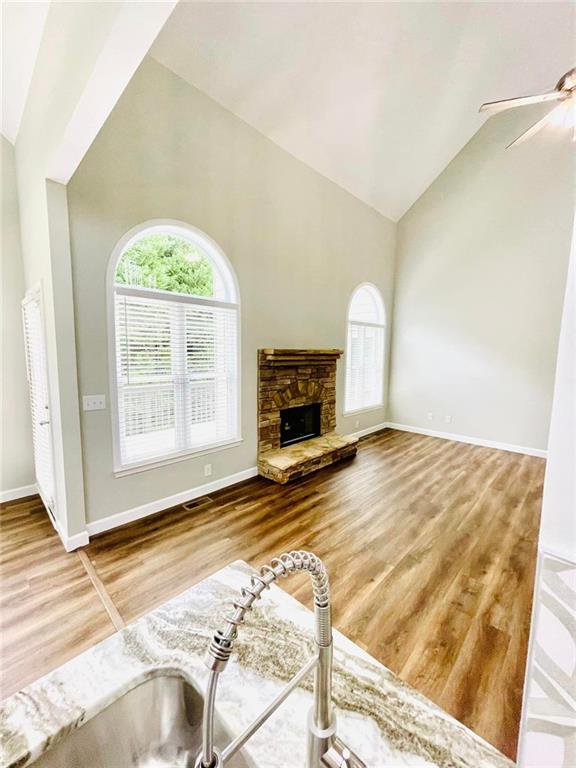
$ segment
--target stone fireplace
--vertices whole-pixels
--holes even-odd
[[[315,350],[281,349],[261,349],[258,354],[258,466],[260,474],[279,483],[284,483],[355,454],[357,449],[357,438],[336,434],[336,364],[343,351],[337,349]]]

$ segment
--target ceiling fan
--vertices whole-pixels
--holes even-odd
[[[532,137],[547,125],[553,123],[559,125],[570,125],[574,127],[573,141],[576,141],[576,68],[573,68],[562,76],[553,90],[541,94],[489,102],[482,104],[479,110],[495,114],[510,108],[546,102],[560,102],[544,116],[511,143],[508,147],[517,145]]]

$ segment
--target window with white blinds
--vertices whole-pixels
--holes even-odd
[[[114,286],[114,314],[119,470],[226,444],[239,438],[238,308],[234,280],[221,254],[214,255],[214,244],[198,243],[198,233],[192,241],[187,231],[159,228],[145,231],[123,251],[116,270]]]
[[[384,303],[378,290],[374,285],[363,284],[354,291],[348,311],[345,400],[345,412],[352,412],[383,405],[384,352],[385,348],[385,314]]]
[[[22,309],[26,362],[31,412],[33,446],[35,473],[38,489],[45,504],[54,514],[55,510],[55,490],[54,467],[47,365],[42,304],[39,290],[34,290],[22,301]]]

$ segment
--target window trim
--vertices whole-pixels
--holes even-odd
[[[345,417],[373,411],[381,409],[385,407],[386,401],[385,393],[386,389],[386,370],[387,362],[386,358],[387,344],[387,315],[386,304],[382,292],[375,283],[365,281],[355,286],[350,295],[347,306],[345,326],[346,349],[344,377],[344,403],[342,414]],[[349,334],[349,329],[351,325],[374,327],[383,328],[383,352],[382,383],[381,398],[378,404],[371,405],[353,409],[346,409],[346,403],[348,372],[348,362],[350,353]],[[375,291],[380,299],[382,305],[383,315],[383,323],[373,323],[350,320],[350,312],[353,300],[358,291],[366,287]]]
[[[114,472],[115,477],[121,477],[138,473],[183,461],[195,456],[201,456],[209,454],[238,446],[243,442],[243,437],[235,437],[230,439],[213,444],[207,447],[201,447],[194,449],[188,449],[167,454],[161,458],[145,460],[123,465],[121,469],[115,469]]]
[[[106,277],[107,327],[110,417],[111,418],[113,471],[115,478],[167,465],[205,454],[233,447],[242,443],[242,405],[241,308],[239,284],[232,264],[220,246],[205,232],[185,222],[172,219],[151,219],[137,225],[124,234],[116,244],[109,259]],[[234,437],[219,443],[205,445],[131,463],[122,463],[120,443],[120,426],[116,348],[115,295],[127,295],[236,309],[237,315],[237,348],[236,429]],[[206,252],[221,270],[226,282],[226,293],[235,300],[217,300],[166,291],[115,284],[116,269],[122,253],[136,240],[155,229],[163,233],[172,234],[189,240]]]

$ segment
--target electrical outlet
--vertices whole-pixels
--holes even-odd
[[[83,411],[104,410],[106,407],[106,402],[105,395],[84,395],[83,398]]]
[[[359,428],[360,424],[360,421],[359,420],[355,420],[355,428]]]
[[[205,465],[204,466],[204,476],[207,477],[211,476],[212,474],[212,464],[207,464]]]
[[[434,417],[432,412],[428,412],[427,415],[427,419],[430,421],[432,421]]]
[[[444,418],[444,422],[448,424],[452,423],[452,415],[445,415]]]

